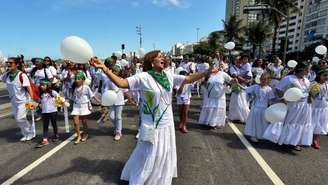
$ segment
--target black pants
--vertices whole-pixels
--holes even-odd
[[[49,122],[50,120],[53,128],[54,134],[56,136],[58,133],[58,129],[56,121],[57,116],[57,112],[53,112],[55,113],[42,113],[43,127],[43,138],[48,138],[48,132]]]

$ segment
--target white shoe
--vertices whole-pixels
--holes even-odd
[[[20,139],[21,142],[25,142],[27,138],[28,137],[24,136]]]
[[[29,141],[35,138],[35,136],[27,136],[26,139],[26,141]]]
[[[122,135],[120,133],[116,133],[115,137],[114,135],[114,140],[117,141],[119,141],[120,140]]]
[[[139,137],[139,130],[137,134],[135,137],[137,140]]]
[[[257,138],[253,137],[251,137],[250,140],[255,143],[259,142],[259,140]]]

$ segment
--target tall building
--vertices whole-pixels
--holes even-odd
[[[305,15],[304,28],[302,43],[302,48],[303,48],[321,40],[322,39],[328,39],[328,0],[307,0],[306,3]]]
[[[302,50],[302,40],[304,29],[304,21],[306,0],[293,0],[295,4],[298,8],[299,10],[298,12],[294,12],[289,15],[288,34],[288,41],[289,39],[288,48],[287,52],[293,52]],[[282,40],[284,42],[286,34],[286,24],[287,22],[285,20],[281,23],[277,38],[276,50],[279,50],[280,46],[284,46],[284,43],[281,43]]]
[[[226,0],[226,12],[225,21],[227,22],[232,15],[235,15],[237,18],[242,20],[243,27],[244,26],[245,26],[252,22],[256,20],[256,14],[244,14],[243,10],[244,6],[248,5],[255,4],[255,0]]]

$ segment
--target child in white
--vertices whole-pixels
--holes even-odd
[[[232,86],[232,92],[230,100],[229,109],[229,113],[228,118],[233,121],[236,121],[245,122],[248,116],[250,110],[249,109],[249,105],[247,101],[245,89],[249,80],[246,77],[244,73],[248,71],[243,70],[241,66],[242,64],[240,60],[236,60],[236,65],[231,66],[230,71],[231,76],[237,78],[240,84],[236,84]]]
[[[58,129],[56,119],[57,121],[57,108],[55,103],[55,99],[59,94],[55,91],[51,89],[51,82],[46,80],[41,80],[40,84],[41,100],[41,108],[42,112],[41,113],[43,124],[43,138],[41,142],[37,147],[40,148],[49,144],[48,137],[48,130],[50,120],[53,128],[54,134],[54,135],[52,139],[54,143],[55,142],[59,139],[58,133]]]
[[[250,96],[254,96],[255,97],[252,106],[251,104],[251,109],[247,119],[246,122],[245,131],[244,129],[245,135],[246,135],[251,137],[251,141],[256,142],[258,142],[257,138],[258,139],[263,139],[262,137],[264,132],[268,125],[268,123],[265,119],[264,115],[265,111],[269,104],[269,103],[275,96],[270,86],[269,88],[270,75],[267,73],[263,73],[265,74],[262,74],[260,79],[261,83],[260,84],[256,84],[251,86],[246,89],[246,93]]]
[[[312,146],[317,149],[321,148],[320,147],[319,140],[319,135],[327,135],[328,133],[328,68],[324,68],[319,70],[317,74],[316,83],[311,89],[310,93],[314,98],[314,99],[312,103],[312,123],[314,126],[314,135],[313,142]]]
[[[193,88],[193,84],[184,84],[178,88],[177,91],[176,100],[177,98],[177,104],[179,107],[179,115],[180,119],[179,130],[183,133],[187,133],[188,131],[186,126],[188,117],[189,106],[190,104],[191,93]],[[178,74],[186,76],[188,74],[186,71],[182,71]]]
[[[202,109],[200,115],[199,120],[199,124],[207,125],[212,127],[214,128],[218,126],[219,127],[224,127],[226,122],[226,105],[225,84],[230,82],[232,79],[228,74],[222,71],[219,71],[218,73],[212,74],[208,80],[206,87],[204,88],[203,101]]]
[[[76,139],[75,144],[79,144],[81,141],[83,142],[87,140],[88,136],[87,130],[88,128],[85,116],[91,114],[91,104],[90,99],[95,97],[89,86],[83,84],[85,79],[86,79],[85,73],[81,71],[77,71],[75,74],[75,88],[73,92],[73,102],[74,100],[73,109],[71,115],[73,115],[75,131],[77,136]],[[80,122],[82,122],[83,126],[83,133],[81,136],[80,129]]]

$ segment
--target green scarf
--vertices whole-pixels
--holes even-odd
[[[150,74],[155,80],[155,81],[159,83],[165,90],[170,91],[170,84],[166,74],[164,71],[158,72],[157,72],[152,69],[152,70],[147,71],[149,75]]]
[[[16,70],[10,73],[9,72],[9,77],[10,81],[13,81],[19,73],[20,71],[16,69]]]

